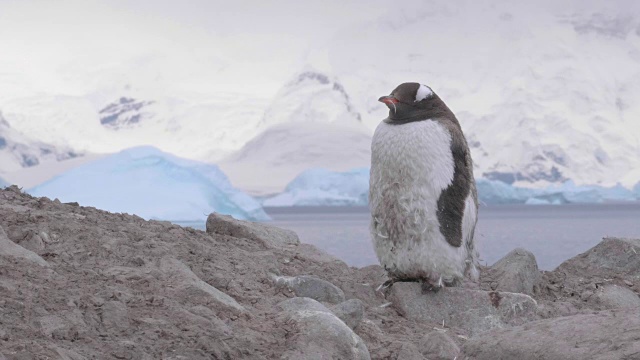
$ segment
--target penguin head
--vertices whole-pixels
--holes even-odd
[[[430,87],[419,83],[412,82],[408,83],[402,83],[393,90],[390,95],[380,97],[378,101],[385,103],[389,109],[389,117],[385,121],[396,124],[400,124],[415,121],[424,120],[438,116],[449,115],[453,115],[449,109]]]

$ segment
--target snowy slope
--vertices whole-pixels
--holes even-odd
[[[216,166],[180,158],[160,151],[152,147],[137,147],[82,165],[28,191],[35,196],[46,196],[50,198],[58,198],[62,201],[76,201],[85,206],[93,206],[107,211],[132,213],[148,219],[152,218],[177,221],[204,220],[208,214],[214,211],[231,215],[240,219],[264,220],[269,218],[254,199],[232,187],[225,175]]]
[[[98,7],[77,3],[73,11],[81,11],[98,26],[85,40],[70,36],[87,26],[62,6],[45,5],[35,8],[45,18],[65,19],[45,33],[28,31],[33,23],[10,20],[27,12],[16,2],[14,12],[0,12],[0,38],[4,45],[0,65],[0,99],[5,116],[12,128],[42,142],[88,152],[109,153],[145,143],[182,157],[220,163],[236,186],[260,194],[282,191],[287,183],[306,168],[324,167],[337,172],[368,165],[363,135],[351,143],[354,133],[370,134],[388,110],[376,100],[403,81],[419,81],[430,85],[458,116],[471,145],[478,176],[523,187],[542,188],[570,180],[579,185],[623,186],[629,189],[640,181],[640,14],[640,3],[632,0],[602,1],[593,0],[518,2],[504,0],[476,1],[405,1],[401,4],[377,0],[345,5],[337,2],[320,5],[289,3],[256,6],[239,12],[243,25],[277,16],[277,36],[243,26],[230,15],[211,14],[187,27],[163,17],[144,16],[104,2]],[[356,130],[328,130],[323,134],[310,134],[307,124],[352,127]],[[284,20],[282,8],[301,12]],[[111,18],[118,18],[131,26],[113,27]],[[344,156],[336,156],[326,143],[334,144]],[[278,92],[267,83],[284,84]],[[326,139],[346,131],[345,138]],[[289,18],[295,19],[296,26],[288,28]],[[303,136],[307,142],[285,135]]]
[[[266,111],[261,125],[268,127],[282,123],[301,122],[336,123],[342,124],[362,122],[361,116],[355,109],[349,96],[340,81],[324,73],[311,69],[307,69],[294,76],[274,97]]]
[[[376,101],[378,96],[389,93],[397,84],[406,81],[417,81],[430,84],[458,116],[473,148],[477,176],[498,179],[523,186],[545,186],[571,179],[578,184],[597,184],[612,186],[622,180],[628,188],[640,180],[639,175],[627,178],[628,173],[640,167],[640,48],[640,3],[629,1],[606,2],[584,1],[579,2],[436,1],[407,3],[373,21],[341,30],[325,48],[314,51],[309,58],[310,64],[322,70],[329,69],[339,77],[368,125],[373,128],[388,111]]]
[[[6,102],[5,115],[11,126],[24,133],[56,145],[67,145],[79,151],[99,153],[111,153],[135,146],[149,144],[176,155],[196,159],[216,160],[240,148],[251,137],[259,132],[258,124],[261,120],[267,101],[240,94],[215,94],[211,98],[195,95],[182,99],[123,88],[105,95],[71,96],[46,96],[42,95],[15,99]]]
[[[241,149],[220,162],[220,166],[230,178],[235,185],[252,194],[261,195],[282,191],[287,183],[307,168],[324,168],[335,171],[343,171],[368,164],[370,160],[371,131],[363,124],[359,113],[355,111],[350,98],[339,81],[319,72],[308,69],[294,76],[276,95],[266,111],[260,125],[265,130],[251,140]]]
[[[58,147],[39,141],[35,141],[27,136],[12,128],[0,111],[0,173],[7,173],[49,162],[56,162],[77,157],[81,155],[64,146]]]
[[[286,185],[305,169],[319,167],[341,172],[370,162],[370,147],[371,135],[358,127],[327,124],[292,122],[271,127],[250,141],[238,152],[218,164],[230,178],[234,185],[254,195],[261,195],[277,193],[283,191]]]

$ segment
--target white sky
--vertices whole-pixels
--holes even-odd
[[[301,66],[306,53],[329,39],[337,29],[374,18],[386,10],[379,4],[368,1],[336,3],[297,1],[86,1],[47,0],[41,1],[16,1],[0,0],[0,76],[18,77],[26,92],[40,91],[81,95],[97,87],[104,87],[115,80],[140,84],[173,84],[185,91],[207,92],[212,91],[227,91],[259,94],[267,97],[277,90],[287,78]]]

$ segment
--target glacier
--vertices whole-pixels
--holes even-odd
[[[368,202],[369,168],[359,168],[344,172],[336,172],[321,168],[307,170],[303,172],[288,184],[284,192],[275,196],[267,198],[262,202],[263,206],[269,207],[290,206],[309,206],[313,205],[336,206],[365,206]]]
[[[305,170],[287,185],[285,191],[279,194],[263,198],[261,203],[266,207],[301,206],[365,206],[368,202],[369,168],[364,167],[342,172],[336,172],[321,168]],[[507,204],[547,205],[601,203],[607,201],[631,201],[640,200],[640,182],[631,190],[624,187],[620,184],[610,187],[595,185],[578,185],[570,180],[543,188],[527,188],[511,185],[499,180],[492,180],[479,177],[476,181],[479,201],[482,205]]]
[[[84,206],[91,206],[113,212],[124,212],[138,215],[146,219],[157,219],[175,221],[196,221],[203,220],[212,212],[227,214],[239,219],[260,220],[269,220],[268,216],[256,200],[233,187],[226,176],[217,166],[181,158],[161,151],[151,146],[143,146],[125,150],[80,166],[70,170],[40,185],[28,190],[31,195],[57,198],[64,202],[77,202]]]

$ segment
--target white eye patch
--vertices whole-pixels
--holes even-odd
[[[421,84],[416,93],[416,97],[414,101],[414,102],[418,102],[432,95],[433,95],[433,93],[431,89],[428,86]]]

